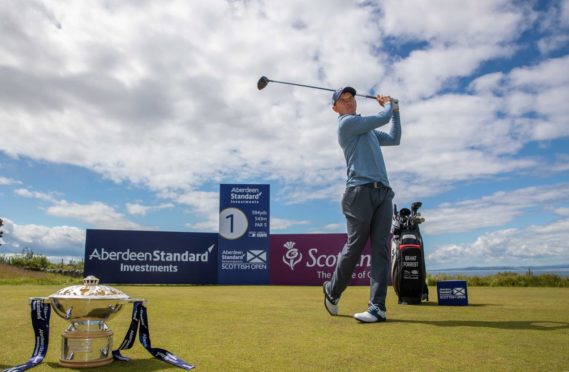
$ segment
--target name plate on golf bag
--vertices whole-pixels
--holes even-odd
[[[396,293],[398,295],[400,304],[420,304],[424,293],[426,276],[424,255],[421,236],[417,232],[402,229],[400,237],[394,237],[393,246],[395,256],[393,261],[392,276],[393,286]]]

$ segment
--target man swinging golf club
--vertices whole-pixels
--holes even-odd
[[[332,98],[332,108],[338,115],[338,141],[344,153],[347,167],[347,181],[342,200],[342,209],[347,221],[347,242],[343,248],[332,278],[323,284],[325,309],[332,315],[337,315],[340,298],[347,286],[367,240],[371,238],[371,262],[369,307],[366,311],[354,314],[354,318],[361,322],[371,323],[386,321],[386,309],[385,304],[389,269],[388,256],[388,242],[392,219],[392,201],[394,194],[389,183],[382,153],[381,146],[395,146],[400,144],[401,130],[398,101],[386,96],[379,95],[375,97],[384,110],[372,116],[361,116],[356,114],[357,104],[355,99],[356,91],[351,87],[344,87],[334,91]],[[389,133],[376,129],[389,123],[392,118],[392,123]]]

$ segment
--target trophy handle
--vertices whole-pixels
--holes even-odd
[[[29,304],[30,304],[35,300],[39,300],[43,302],[45,304],[49,304],[50,302],[50,298],[48,297],[29,297]]]
[[[129,303],[142,302],[143,305],[146,305],[147,301],[146,299],[136,298],[130,298],[126,299],[126,302]]]

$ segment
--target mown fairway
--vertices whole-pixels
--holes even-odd
[[[349,287],[340,304],[341,316],[331,318],[323,308],[321,287],[249,286],[115,286],[132,297],[148,298],[149,320],[153,346],[163,348],[196,365],[198,371],[325,371],[416,370],[569,371],[569,288],[511,288],[469,287],[469,307],[437,307],[435,288],[430,288],[431,303],[418,306],[397,305],[395,296],[390,287],[388,299],[388,322],[379,324],[358,324],[350,315],[365,309],[368,292],[368,287]],[[29,313],[28,296],[48,296],[63,287],[40,285],[0,285],[0,304],[2,308],[0,319],[0,369],[26,361],[33,351],[33,334]],[[114,362],[104,370],[139,371],[179,370],[156,360],[137,342],[132,349],[123,353],[133,359],[130,363]],[[50,346],[46,361],[31,371],[59,370],[60,335],[67,323],[52,312]],[[115,345],[120,344],[128,326],[132,307],[128,306],[108,324],[115,333]]]

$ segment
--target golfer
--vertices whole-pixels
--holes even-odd
[[[348,239],[341,253],[331,280],[323,284],[325,307],[332,316],[337,315],[340,297],[348,285],[368,238],[371,240],[371,252],[370,297],[368,310],[354,315],[355,319],[368,323],[386,321],[386,309],[385,305],[388,277],[388,244],[393,210],[392,201],[394,194],[389,183],[382,153],[381,146],[395,146],[400,144],[401,130],[398,103],[387,96],[377,95],[376,100],[384,110],[372,116],[362,116],[356,114],[357,104],[355,99],[356,91],[351,87],[344,87],[334,92],[332,98],[332,108],[338,115],[338,141],[344,153],[347,169],[347,181],[342,200],[342,211],[346,218]],[[376,129],[389,123],[392,118],[392,123],[389,133]]]

